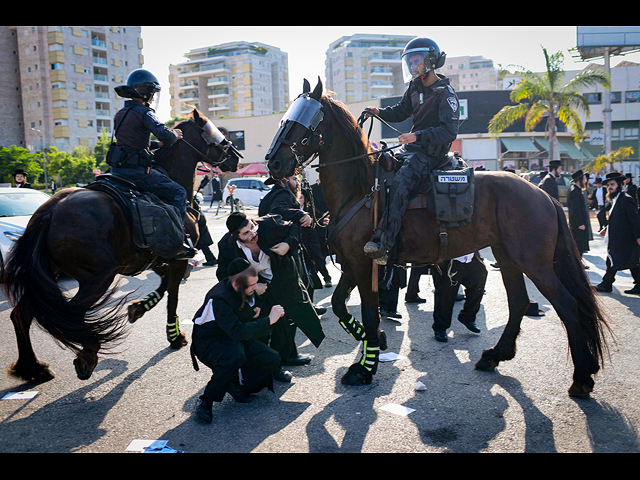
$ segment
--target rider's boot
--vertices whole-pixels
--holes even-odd
[[[379,228],[376,228],[370,240],[364,245],[364,252],[366,256],[374,260],[374,262],[380,265],[386,265],[388,249],[386,243],[386,233]]]
[[[189,234],[185,234],[185,240],[183,244],[182,248],[173,260],[188,260],[192,258],[196,255],[197,251],[194,246],[190,238]]]

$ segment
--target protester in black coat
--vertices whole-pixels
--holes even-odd
[[[585,186],[588,179],[581,169],[571,175],[574,183],[568,196],[569,225],[575,241],[581,254],[585,252],[589,251],[589,216],[585,198],[583,192]]]
[[[280,306],[273,306],[267,313],[256,306],[254,294],[257,282],[257,273],[245,259],[235,259],[230,265],[229,271],[230,276],[220,282],[207,293],[203,304],[195,314],[191,352],[195,370],[200,370],[196,358],[211,369],[213,374],[196,406],[196,414],[205,421],[212,422],[212,402],[220,402],[228,391],[237,402],[246,403],[251,401],[250,395],[266,388],[273,390],[272,372],[278,367],[280,360],[278,353],[257,339],[267,333],[270,327],[284,315],[284,309]]]
[[[640,217],[634,199],[622,191],[622,187],[624,176],[616,172],[610,172],[606,177],[604,182],[607,186],[608,192],[608,198],[612,205],[609,214],[608,226],[599,234],[604,235],[608,253],[606,263],[607,268],[601,283],[594,288],[599,292],[611,292],[617,271],[630,269],[634,282],[634,287],[624,293],[640,294]]]
[[[552,160],[549,164],[549,173],[545,177],[539,187],[544,190],[550,196],[559,202],[559,191],[557,183],[557,177],[560,176],[562,170],[561,166],[561,162],[557,160]]]

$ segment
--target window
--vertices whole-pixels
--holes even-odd
[[[640,128],[624,128],[624,136],[625,140],[628,139],[639,139],[640,137]]]
[[[587,100],[589,104],[600,104],[601,102],[601,93],[585,93],[584,95]]]
[[[626,92],[625,93],[625,103],[640,103],[640,91],[628,91]]]
[[[612,105],[613,104],[620,104],[621,102],[621,92],[611,92],[611,96],[610,96]]]

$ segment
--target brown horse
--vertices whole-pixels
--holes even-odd
[[[599,369],[608,350],[604,334],[610,328],[583,268],[561,206],[540,189],[513,174],[500,172],[477,172],[475,177],[474,210],[472,221],[466,226],[448,229],[447,260],[490,246],[498,262],[508,296],[509,319],[501,338],[493,348],[484,351],[475,368],[492,372],[499,362],[514,358],[522,317],[529,303],[523,274],[527,275],[554,307],[565,327],[574,366],[573,382],[569,390],[571,396],[586,396],[595,386],[592,377]],[[305,79],[303,94],[293,102],[267,155],[269,172],[277,179],[291,175],[318,153],[321,185],[334,225],[371,190],[374,184],[374,162],[370,145],[353,115],[339,102],[323,94],[320,80],[313,93]],[[384,348],[384,339],[379,330],[378,294],[372,290],[372,261],[363,254],[363,247],[370,237],[374,227],[370,208],[361,208],[338,233],[332,245],[343,267],[343,274],[332,298],[332,306],[342,325],[353,337],[363,342],[362,358],[342,377],[343,384],[369,384],[377,368],[380,344]],[[439,229],[434,215],[424,208],[408,210],[403,221],[406,248],[400,254],[398,264],[432,264],[437,262],[440,250]],[[346,297],[357,285],[362,302],[362,326],[355,320],[346,307]]]
[[[169,292],[167,333],[172,348],[180,348],[188,343],[180,330],[177,316],[178,290],[188,262],[184,260],[166,262],[145,249],[139,249],[134,245],[130,226],[118,202],[109,193],[81,188],[68,188],[60,191],[34,213],[24,233],[16,243],[1,274],[3,288],[13,307],[11,315],[17,338],[19,358],[8,370],[11,374],[27,381],[47,381],[55,376],[49,365],[35,357],[28,332],[33,319],[58,341],[76,353],[75,366],[79,379],[89,379],[97,363],[99,350],[111,346],[126,333],[127,319],[132,323],[161,298],[165,291]],[[223,171],[236,171],[239,154],[210,121],[194,109],[189,120],[182,122],[174,127],[182,130],[184,139],[156,156],[156,161],[171,178],[186,189],[190,205],[192,201],[197,163],[203,162],[220,167]],[[109,289],[117,275],[135,275],[150,267],[161,277],[161,286],[143,301],[133,303],[127,311],[123,307],[128,297],[117,302],[111,301],[118,288]],[[66,298],[56,281],[62,272],[79,282],[78,292],[70,299]],[[197,225],[192,214],[188,213],[184,228],[196,244],[198,236]]]

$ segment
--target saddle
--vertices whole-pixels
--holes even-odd
[[[96,175],[96,180],[83,188],[104,192],[110,195],[121,207],[133,233],[133,243],[137,248],[147,250],[166,261],[175,258],[182,248],[184,237],[184,231],[179,212],[174,206],[165,203],[152,193],[140,192],[135,184],[125,177],[111,173]]]
[[[457,227],[465,225],[471,222],[474,208],[474,171],[460,156],[458,151],[446,156],[435,168],[426,179],[421,182],[409,204],[408,209],[418,209],[427,208],[436,218],[437,223],[442,227]],[[397,172],[402,165],[401,161],[388,152],[383,152],[378,159],[380,168],[379,175],[380,192],[387,192],[391,186]],[[379,195],[379,211],[386,212],[391,199],[386,195]]]

